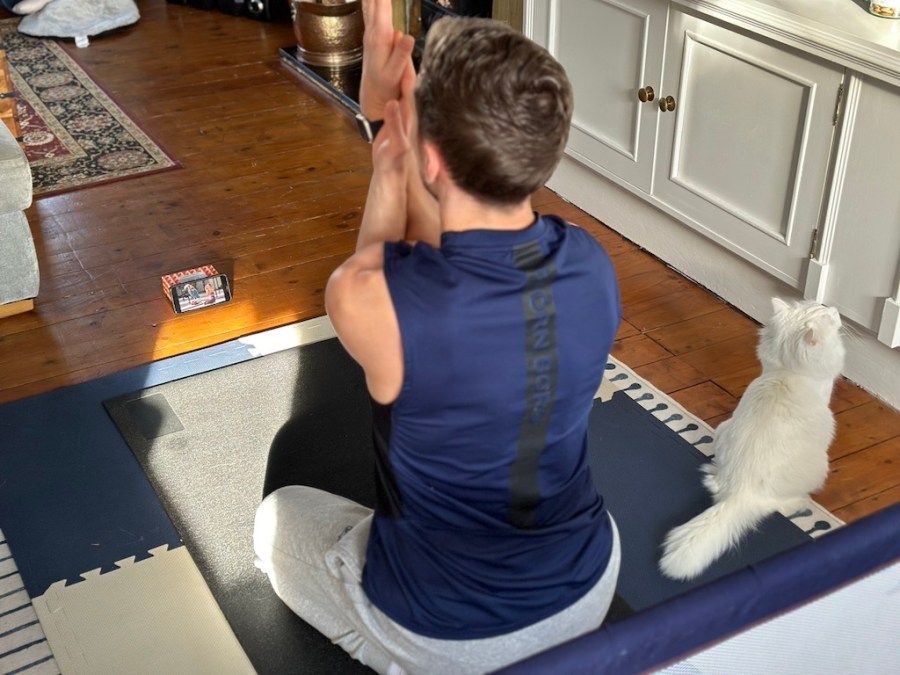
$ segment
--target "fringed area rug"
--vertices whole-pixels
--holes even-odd
[[[170,157],[138,127],[54,40],[38,39],[17,32],[18,19],[0,20],[0,49],[6,50],[17,101],[17,108],[25,152],[32,170],[34,195],[58,192],[176,167],[177,163]]]

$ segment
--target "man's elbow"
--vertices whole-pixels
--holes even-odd
[[[368,306],[378,298],[378,277],[381,270],[381,247],[372,247],[345,260],[330,276],[325,289],[325,311],[337,329],[339,323],[356,322],[361,314],[367,314]]]
[[[327,282],[325,290],[325,311],[333,323],[337,320],[339,321],[346,304],[347,288],[349,280],[349,274],[343,264],[333,271]]]

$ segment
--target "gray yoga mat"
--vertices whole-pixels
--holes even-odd
[[[261,498],[269,448],[281,429],[304,419],[339,431],[336,441],[349,450],[368,444],[368,432],[341,419],[341,410],[356,416],[355,410],[368,405],[361,373],[334,339],[258,358],[106,401],[106,408],[152,483],[162,503],[258,673],[371,673],[291,612],[273,593],[266,577],[253,564],[252,537],[253,517]]]

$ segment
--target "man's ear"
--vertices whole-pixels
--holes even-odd
[[[423,179],[427,185],[434,184],[440,174],[445,171],[444,161],[442,155],[436,145],[430,141],[426,140],[422,142],[422,167]]]

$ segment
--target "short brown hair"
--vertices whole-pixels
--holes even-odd
[[[475,18],[444,18],[432,25],[428,34],[415,96],[421,137],[435,143],[445,159],[452,179],[463,190],[487,202],[503,205],[518,203],[540,188],[549,178],[559,162],[567,141],[573,106],[571,86],[563,68],[545,49],[498,21]]]

